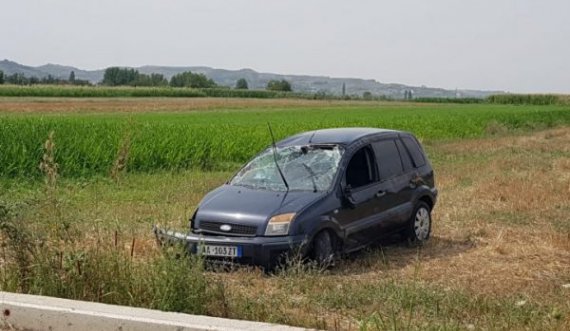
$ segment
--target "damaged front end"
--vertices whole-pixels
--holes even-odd
[[[188,244],[188,240],[189,238],[187,234],[170,230],[160,228],[159,226],[155,224],[152,230],[155,236],[158,245],[161,246],[169,245],[170,246],[177,244],[181,244],[186,245]]]

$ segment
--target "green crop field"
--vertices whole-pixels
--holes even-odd
[[[283,98],[287,97],[296,98],[314,98],[316,95],[308,94],[275,91],[259,90],[238,90],[227,88],[202,88],[144,87],[114,86],[84,86],[62,85],[0,85],[0,97],[68,97],[79,98],[94,97],[98,98],[123,97],[166,97],[173,98],[216,97],[249,98]]]
[[[269,322],[332,330],[569,330],[570,324],[570,105],[528,105],[372,102],[275,99],[175,98],[67,98],[0,97],[0,291],[36,294],[189,313]],[[399,129],[414,132],[423,142],[434,168],[439,194],[430,242],[419,248],[410,248],[399,240],[389,240],[344,258],[333,268],[326,271],[294,259],[270,276],[250,267],[216,272],[206,269],[201,257],[188,258],[179,247],[159,248],[151,230],[153,224],[186,231],[189,218],[205,194],[225,182],[240,165],[271,142],[266,123],[270,122],[277,139],[302,131],[332,127],[361,126]]]
[[[321,128],[353,126],[378,127],[411,131],[421,139],[429,141],[436,140],[480,137],[497,130],[520,130],[551,127],[570,123],[570,113],[567,106],[503,106],[483,104],[458,105],[454,104],[413,105],[384,103],[376,105],[365,104],[339,105],[332,106],[276,108],[269,111],[257,107],[235,110],[223,108],[215,111],[184,113],[160,113],[50,114],[33,113],[29,114],[0,114],[0,176],[38,176],[40,172],[37,166],[42,154],[42,144],[53,130],[57,147],[56,159],[61,175],[74,177],[108,173],[122,143],[128,140],[129,154],[127,169],[134,172],[189,169],[225,170],[245,161],[270,143],[267,122],[271,124],[278,139],[299,132]]]

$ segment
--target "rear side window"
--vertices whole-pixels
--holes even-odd
[[[415,167],[420,167],[426,164],[426,162],[423,153],[418,144],[416,140],[410,137],[402,137],[402,139],[412,158]]]
[[[380,175],[380,179],[388,179],[399,175],[403,173],[402,164],[399,153],[394,140],[383,140],[372,144],[373,146],[378,166]]]

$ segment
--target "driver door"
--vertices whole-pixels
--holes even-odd
[[[381,211],[381,204],[379,203],[382,198],[384,193],[382,186],[378,179],[378,172],[373,150],[369,145],[360,149],[354,154],[349,162],[344,175],[342,186],[345,191],[343,205],[336,217],[340,224],[345,229],[346,237],[346,242],[348,246],[358,247],[366,244],[378,237],[378,229],[379,215]]]

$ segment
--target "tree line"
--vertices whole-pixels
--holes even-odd
[[[59,78],[54,76],[50,75],[40,78],[33,76],[26,76],[21,73],[15,73],[11,75],[6,75],[0,70],[0,84],[27,85],[36,85],[40,84],[47,85],[81,85],[79,86],[93,85],[87,80],[80,80],[75,78],[75,74],[72,70],[68,79]]]
[[[220,88],[212,79],[201,73],[194,73],[190,71],[179,73],[174,75],[168,80],[161,74],[152,73],[152,75],[141,73],[136,69],[128,68],[110,67],[105,70],[102,85],[111,86],[165,86],[178,87],[201,88]],[[266,84],[266,89],[272,91],[292,91],[291,84],[285,80],[271,80]],[[246,78],[240,78],[235,85],[235,89],[249,89]]]
[[[106,86],[120,86],[163,87],[167,86],[174,87],[205,88],[218,88],[223,87],[216,84],[212,79],[201,73],[194,73],[190,71],[183,72],[172,76],[169,81],[164,75],[158,73],[144,74],[135,69],[130,68],[110,67],[105,70],[103,80],[98,84]],[[87,80],[76,79],[74,71],[71,71],[68,79],[58,78],[51,75],[40,78],[33,76],[28,77],[21,73],[17,73],[10,75],[6,75],[0,70],[0,84],[27,85],[43,84],[50,85],[93,85]],[[286,80],[270,80],[266,86],[266,90],[273,91],[292,91],[291,83]],[[245,78],[240,78],[236,83],[234,88],[240,90],[245,90],[249,89],[248,83]]]

